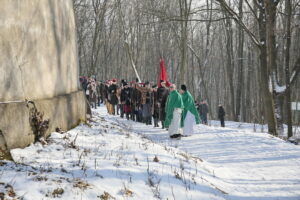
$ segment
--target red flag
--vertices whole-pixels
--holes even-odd
[[[160,74],[158,82],[158,87],[161,87],[160,81],[162,80],[167,81],[167,75],[164,63],[164,61],[161,57],[160,62]]]

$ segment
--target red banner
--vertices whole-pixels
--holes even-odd
[[[161,87],[160,81],[162,80],[167,81],[167,75],[164,63],[164,61],[161,57],[160,62],[160,74],[158,82],[158,87]]]

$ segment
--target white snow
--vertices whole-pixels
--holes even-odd
[[[179,199],[212,200],[217,199],[240,200],[274,200],[272,199],[300,200],[300,147],[271,136],[265,133],[254,133],[251,125],[227,123],[228,127],[222,129],[216,121],[212,122],[212,126],[199,125],[195,127],[195,134],[189,137],[184,137],[179,140],[169,139],[167,131],[113,116],[107,115],[104,106],[93,111],[93,121],[90,126],[82,125],[63,134],[55,133],[48,139],[48,145],[34,144],[24,149],[16,149],[11,152],[13,157],[18,164],[6,161],[0,161],[0,193],[7,190],[1,185],[8,184],[12,186],[18,198],[22,196],[24,200],[41,199],[84,199],[103,199],[110,196],[116,199]],[[156,156],[159,162],[154,161]]]
[[[273,93],[273,83],[272,76],[269,76],[269,82],[268,80],[269,84],[269,92],[272,93]]]
[[[282,93],[286,91],[286,85],[281,86],[277,85],[276,85],[275,89],[277,93]]]
[[[292,73],[292,75],[290,77],[290,82],[293,82],[294,79],[296,74],[296,70],[295,69]]]

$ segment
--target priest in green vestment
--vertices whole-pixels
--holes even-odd
[[[183,135],[188,136],[194,134],[194,128],[193,128],[195,124],[200,124],[200,119],[199,114],[196,108],[194,100],[192,96],[188,90],[187,89],[186,85],[181,85],[181,88],[180,93],[182,94],[182,98],[184,106],[184,108],[182,114],[181,123],[181,127],[183,127]]]
[[[167,127],[168,129],[168,131],[171,138],[176,138],[181,136],[180,131],[181,114],[183,110],[183,103],[182,98],[178,91],[176,89],[176,85],[174,84],[173,83],[170,87],[170,93],[167,100],[166,113],[166,118],[164,124],[166,129]]]

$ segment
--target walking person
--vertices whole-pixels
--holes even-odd
[[[220,104],[218,108],[218,117],[220,121],[221,125],[221,127],[225,127],[224,116],[225,118],[225,111],[222,105]]]
[[[183,128],[183,134],[184,136],[188,136],[194,134],[194,131],[193,126],[196,124],[200,124],[200,119],[199,114],[195,105],[194,99],[193,98],[189,91],[187,89],[186,85],[181,85],[181,89],[180,92],[182,95],[182,99],[184,107],[182,115],[181,124],[181,125]]]
[[[180,95],[176,89],[176,85],[174,84],[173,83],[170,87],[170,93],[167,100],[166,111],[166,118],[164,122],[165,129],[166,128],[168,128],[168,130],[170,138],[177,138],[181,136],[180,132],[181,115],[184,107],[181,95]]]

